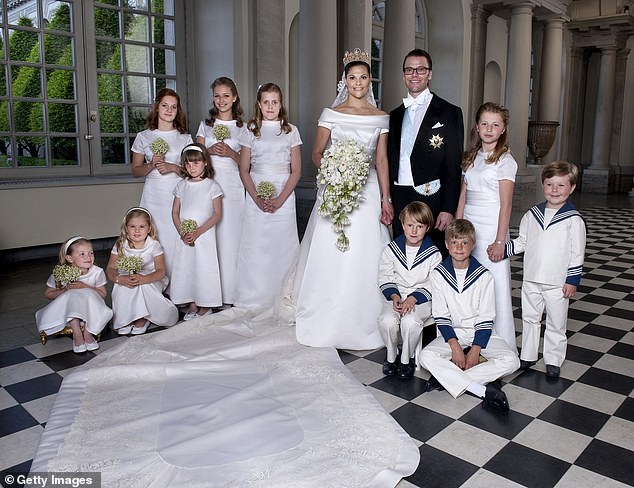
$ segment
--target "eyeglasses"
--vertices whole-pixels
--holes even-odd
[[[423,75],[427,74],[430,70],[430,68],[428,67],[423,66],[419,66],[415,68],[413,67],[405,67],[403,70],[404,74],[408,75],[412,75],[415,71],[418,75]]]

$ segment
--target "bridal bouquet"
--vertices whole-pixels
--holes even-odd
[[[362,191],[369,173],[370,157],[363,146],[353,140],[338,141],[331,145],[324,153],[317,176],[318,183],[325,186],[323,192],[323,201],[318,210],[318,214],[329,219],[333,225],[333,230],[339,235],[335,246],[342,252],[349,250],[350,244],[344,230],[345,226],[350,224],[349,215],[359,204],[362,197]]]
[[[139,273],[143,266],[143,258],[139,256],[123,256],[118,259],[117,264],[117,269],[127,272],[130,274],[134,274]]]
[[[257,196],[263,199],[270,199],[275,197],[277,191],[275,185],[269,181],[264,180],[260,181],[256,187],[256,192]]]
[[[149,148],[152,153],[156,155],[162,156],[166,154],[170,149],[169,144],[162,138],[158,137],[150,143]]]
[[[196,221],[192,219],[186,219],[182,221],[181,222],[179,228],[179,234],[182,236],[188,233],[193,232],[198,228],[198,225]],[[188,245],[191,247],[195,246],[194,242]]]
[[[231,136],[230,130],[228,126],[221,124],[215,124],[213,129],[213,133],[215,137],[219,142],[223,142],[223,141]]]
[[[65,264],[61,265],[57,265],[54,267],[52,272],[57,288],[61,288],[67,284],[77,281],[81,277],[81,272],[80,268],[74,265]]]

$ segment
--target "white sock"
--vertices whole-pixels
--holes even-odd
[[[481,398],[485,398],[486,388],[484,385],[475,382],[471,382],[467,387],[466,390],[475,395]]]

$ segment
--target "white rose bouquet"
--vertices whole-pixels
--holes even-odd
[[[339,250],[343,252],[349,250],[350,246],[349,240],[344,231],[345,227],[350,224],[349,215],[358,206],[363,197],[362,192],[368,177],[371,158],[363,146],[353,140],[335,142],[324,153],[317,176],[318,183],[325,186],[323,190],[323,201],[318,210],[319,215],[326,217],[332,222],[334,231],[338,234],[336,245]]]
[[[66,285],[73,282],[77,281],[81,276],[81,272],[80,268],[74,265],[66,264],[54,266],[52,273],[56,284],[56,288],[62,288]]]
[[[273,183],[269,181],[264,180],[260,181],[256,187],[256,193],[258,197],[265,199],[270,199],[275,197],[277,193],[277,189]]]

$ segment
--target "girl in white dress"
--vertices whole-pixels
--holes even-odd
[[[176,304],[189,304],[183,320],[189,320],[208,313],[214,307],[222,305],[222,297],[216,240],[216,226],[222,216],[222,199],[223,191],[214,179],[214,170],[205,146],[198,142],[184,147],[181,157],[181,163],[185,179],[178,182],[174,191],[172,214],[173,222],[181,237],[181,242],[177,245],[171,279],[171,300]],[[197,225],[196,229],[190,232],[179,231],[184,220],[194,220]]]
[[[45,295],[52,302],[35,313],[38,330],[48,335],[54,334],[64,329],[67,325],[71,327],[73,332],[73,352],[81,353],[98,349],[99,345],[93,336],[99,334],[112,317],[112,310],[106,306],[104,299],[106,295],[106,276],[102,268],[94,265],[94,254],[92,244],[86,239],[82,237],[72,237],[62,244],[59,255],[59,265],[74,265],[80,269],[81,274],[78,280],[66,283],[56,283],[54,276],[50,275],[47,281]]]
[[[472,254],[480,263],[490,270],[494,278],[496,309],[494,328],[495,333],[504,339],[512,350],[517,352],[515,330],[511,298],[510,264],[508,260],[499,261],[504,255],[504,244],[509,238],[509,226],[515,177],[517,170],[517,164],[509,150],[507,129],[509,116],[508,111],[502,106],[489,102],[480,106],[475,117],[475,125],[471,132],[472,142],[463,159],[463,180],[456,218],[464,218],[472,222],[476,231],[476,243]]]
[[[229,77],[220,77],[211,84],[213,100],[208,119],[201,121],[196,137],[197,142],[204,144],[211,158],[215,175],[214,179],[223,189],[223,217],[216,226],[216,237],[223,303],[228,305],[234,303],[238,254],[238,245],[241,235],[245,201],[245,190],[239,173],[240,147],[239,138],[246,128],[242,118],[243,112],[235,83]],[[223,127],[228,130],[228,136],[220,140],[216,134],[222,135]]]
[[[391,224],[393,213],[390,197],[387,152],[388,115],[375,107],[371,88],[369,54],[357,50],[344,56],[344,85],[331,109],[326,107],[321,114],[312,153],[314,163],[319,168],[327,143],[354,139],[372,155],[370,171],[359,206],[349,214],[350,224],[344,228],[350,242],[350,249],[344,253],[335,246],[337,236],[330,221],[316,213],[323,202],[324,187],[320,189],[302,242],[295,280],[295,293],[297,297],[296,332],[298,342],[311,346],[361,350],[385,347],[378,329],[378,321],[384,299],[376,285],[380,257],[384,248],[390,240],[387,225]]]
[[[153,217],[157,232],[165,253],[166,273],[169,278],[171,272],[175,246],[179,239],[179,234],[175,231],[171,216],[173,191],[180,178],[180,156],[182,149],[193,141],[187,130],[186,118],[177,93],[170,89],[166,88],[159,91],[146,121],[146,130],[138,133],[132,146],[132,158],[131,169],[134,177],[145,177],[145,181],[140,205],[150,211]],[[168,145],[168,150],[163,154],[152,150],[152,143],[160,138]]]
[[[120,235],[111,252],[106,271],[108,278],[114,282],[112,297],[114,315],[113,328],[121,335],[131,334],[136,335],[145,333],[150,323],[166,327],[174,325],[178,319],[178,311],[174,304],[162,295],[168,282],[165,272],[165,260],[162,246],[157,239],[152,217],[147,209],[140,207],[133,207],[126,214],[122,223]],[[142,266],[139,272],[131,273],[123,268],[123,257],[139,257],[142,261]]]
[[[246,203],[239,251],[237,273],[237,285],[234,305],[249,308],[265,308],[271,305],[281,292],[283,281],[295,258],[299,244],[297,229],[294,189],[300,177],[301,171],[300,135],[296,127],[288,122],[288,114],[283,104],[281,89],[275,84],[269,83],[261,86],[258,91],[254,119],[249,122],[248,129],[241,138],[240,176],[248,195]],[[276,193],[268,199],[258,195],[258,186],[263,182],[273,183]]]

